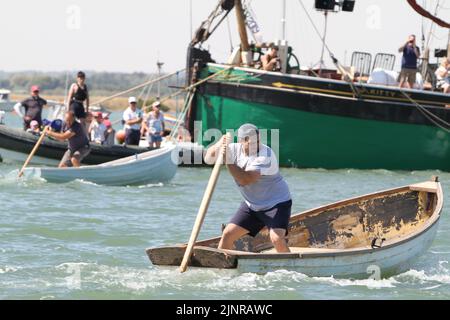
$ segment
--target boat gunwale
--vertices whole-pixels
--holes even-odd
[[[140,154],[134,155],[101,164],[94,165],[90,165],[82,166],[77,168],[73,167],[62,168],[42,167],[31,167],[25,170],[30,171],[36,169],[45,172],[83,171],[112,168],[115,168],[128,165],[134,163],[151,160],[160,157],[162,157],[173,151],[176,147],[176,145],[168,145],[165,147],[161,147],[160,149],[156,149],[150,150]],[[149,154],[154,153],[156,154]]]
[[[243,71],[249,73],[257,73],[263,75],[280,76],[296,79],[308,80],[325,83],[329,83],[331,82],[337,84],[345,85],[349,86],[349,82],[342,80],[331,79],[325,78],[320,78],[311,76],[291,74],[284,73],[250,68],[246,67],[233,67],[231,71],[236,70]],[[428,91],[417,89],[402,88],[401,90],[397,87],[383,85],[362,83],[351,83],[357,87],[375,87],[380,89],[384,89],[398,92],[402,92],[417,93],[427,95],[432,95],[440,97],[446,97],[447,94],[432,91]],[[226,69],[229,65],[225,64],[215,63],[208,62],[207,65],[208,69],[210,66],[223,69]]]
[[[264,85],[252,84],[244,83],[222,82],[216,80],[212,80],[207,83],[213,84],[226,85],[238,87],[245,87],[253,89],[258,89],[276,91],[293,93],[306,95],[317,96],[350,101],[364,101],[373,103],[386,104],[387,102],[391,105],[396,105],[408,107],[415,106],[410,103],[412,102],[407,102],[405,97],[405,102],[397,101],[392,101],[393,98],[373,96],[369,96],[372,98],[360,97],[360,98],[349,96],[343,96],[336,94],[308,91],[297,89],[275,87]],[[448,110],[442,106],[446,103],[442,102],[436,102],[424,101],[417,101],[423,103],[425,107],[429,109],[434,108],[440,110]],[[401,100],[400,97],[396,99]],[[384,99],[388,101],[384,101]]]

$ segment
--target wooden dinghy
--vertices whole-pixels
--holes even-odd
[[[327,205],[292,216],[289,227],[288,243],[292,253],[275,253],[266,228],[255,238],[245,237],[238,241],[234,251],[217,249],[220,237],[202,241],[196,243],[190,265],[194,267],[237,269],[242,272],[263,273],[280,269],[295,271],[311,276],[330,277],[369,277],[370,273],[378,273],[383,277],[409,270],[411,260],[427,251],[435,237],[443,204],[443,193],[437,177],[430,181],[362,196]],[[147,249],[147,253],[153,265],[170,266],[180,266],[186,246],[182,245]]]
[[[172,144],[168,144],[161,148],[121,159],[94,166],[86,166],[78,168],[66,168],[62,169],[56,168],[30,168],[25,170],[26,177],[40,177],[49,182],[56,183],[66,183],[77,179],[103,185],[119,186],[120,185],[142,185],[169,181],[175,176],[177,168],[176,161],[173,161],[172,157],[173,152],[177,147]]]

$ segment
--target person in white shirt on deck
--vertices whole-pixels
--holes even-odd
[[[101,112],[96,112],[94,115],[94,121],[91,122],[88,132],[89,132],[90,141],[99,144],[104,144],[106,135],[105,134],[107,129],[104,123],[104,121],[103,116]]]
[[[124,126],[126,137],[124,142],[128,145],[134,145],[138,146],[140,141],[141,133],[141,125],[143,120],[143,116],[142,111],[137,108],[137,99],[134,97],[129,97],[129,107],[124,111],[123,115],[123,119],[125,126]]]

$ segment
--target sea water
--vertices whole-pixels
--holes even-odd
[[[21,163],[7,162],[0,164],[0,299],[264,299],[450,299],[450,174],[437,171],[397,172],[382,170],[359,170],[283,169],[282,173],[289,185],[293,196],[293,209],[294,213],[350,197],[427,180],[433,175],[439,175],[444,191],[444,206],[437,236],[430,250],[415,260],[412,269],[387,279],[375,280],[369,278],[360,280],[309,277],[301,273],[279,270],[262,275],[249,273],[240,274],[232,270],[192,269],[181,275],[176,267],[153,267],[145,253],[145,248],[186,242],[189,238],[199,205],[211,171],[209,168],[179,168],[177,175],[170,183],[131,187],[107,187],[81,181],[64,184],[51,184],[36,178],[20,180],[16,178]],[[222,222],[226,223],[238,207],[241,197],[229,173],[223,169],[199,238],[220,236]]]

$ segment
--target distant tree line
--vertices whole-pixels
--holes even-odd
[[[39,85],[42,91],[49,95],[63,95],[66,89],[66,85],[75,82],[76,72],[37,72],[33,71],[9,72],[0,71],[0,88],[8,89],[15,93],[27,93],[32,85]],[[103,72],[92,72],[86,71],[87,77],[87,82],[90,89],[91,95],[106,95],[125,90],[138,85],[151,79],[155,79],[159,76],[155,74],[149,74],[141,72],[129,73]],[[184,74],[180,75],[177,80],[175,76],[161,83],[161,96],[168,95],[175,90],[168,87],[172,86],[183,86],[185,81]],[[155,83],[151,92],[151,96],[155,96],[157,92],[157,84]],[[137,91],[136,95],[142,92],[142,89]]]

